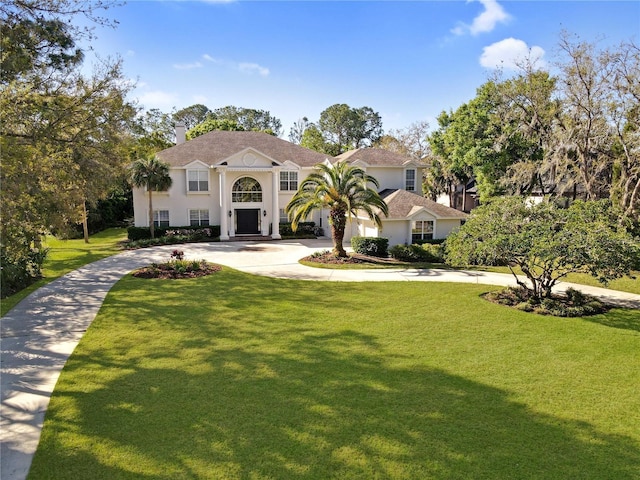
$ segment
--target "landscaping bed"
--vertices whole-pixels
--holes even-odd
[[[221,270],[221,266],[210,263],[204,260],[186,260],[184,257],[184,252],[179,250],[174,250],[168,262],[158,264],[154,263],[149,266],[140,268],[133,272],[133,276],[139,278],[177,279],[190,278],[196,278],[209,275]]]
[[[517,288],[511,288],[487,293],[484,298],[491,302],[515,308],[522,311],[545,315],[551,315],[561,317],[582,317],[591,315],[595,315],[607,312],[611,307],[596,299],[577,290],[569,288],[564,295],[553,295],[547,298],[540,300],[535,298],[525,289],[519,287]]]

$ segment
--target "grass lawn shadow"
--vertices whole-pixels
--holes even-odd
[[[125,278],[109,296],[99,317],[69,360],[56,386],[29,479],[76,479],[181,478],[273,479],[635,479],[639,474],[640,446],[637,439],[605,431],[586,421],[545,413],[513,399],[513,392],[453,372],[454,367],[437,366],[425,348],[449,348],[442,341],[414,348],[415,336],[400,336],[405,324],[397,316],[404,286],[387,286],[387,293],[395,295],[380,315],[394,328],[371,329],[371,299],[363,293],[380,287],[349,285],[361,295],[343,296],[341,285],[323,284],[321,293],[312,283],[259,278],[224,269],[221,274],[196,280],[160,281]],[[519,338],[533,333],[544,320],[520,312],[504,313],[537,322],[506,322]],[[475,313],[503,312],[475,296],[485,287],[460,286]],[[443,310],[441,294],[424,303],[434,310]],[[425,324],[426,335],[444,335],[449,326],[439,329]],[[405,348],[395,348],[388,337],[397,334]],[[425,288],[425,298],[439,286],[431,285]],[[489,359],[477,356],[478,369]],[[448,285],[441,292],[454,292]]]
[[[609,327],[640,332],[640,310],[636,309],[612,309],[605,315],[597,315],[584,317],[585,320],[603,325]]]

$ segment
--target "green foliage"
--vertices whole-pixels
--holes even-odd
[[[351,238],[351,245],[355,253],[371,256],[384,258],[388,257],[388,239],[379,237],[367,237],[355,236]]]
[[[426,243],[421,245],[417,244],[407,245],[396,245],[390,248],[389,252],[392,257],[398,260],[408,262],[417,262],[440,263],[444,263],[444,247],[440,244],[428,244]]]
[[[158,237],[170,239],[173,237],[178,237],[186,239],[190,241],[200,241],[210,239],[219,238],[220,234],[220,226],[215,226],[206,227],[198,226],[170,227],[159,227],[155,229]],[[149,227],[130,227],[127,230],[128,240],[133,243],[134,241],[152,239]]]
[[[174,123],[182,123],[185,127],[188,130],[205,121],[207,117],[212,112],[205,105],[199,104],[195,104],[177,111],[171,115]]]
[[[326,141],[325,140],[322,133],[315,124],[311,124],[306,127],[301,136],[300,146],[332,156],[337,156],[341,150],[339,145],[333,144]]]
[[[172,184],[172,179],[169,173],[170,169],[169,165],[163,162],[156,155],[148,155],[150,156],[136,160],[130,167],[131,184],[135,187],[147,189],[148,199],[148,219],[150,230],[151,238],[155,238],[155,229],[153,215],[153,207],[152,203],[153,191],[166,191]]]
[[[446,241],[447,262],[455,266],[507,264],[520,285],[531,292],[532,296],[539,299],[550,296],[552,287],[569,273],[588,273],[603,283],[629,274],[640,256],[640,245],[617,223],[617,219],[606,202],[576,202],[567,209],[563,209],[550,202],[532,204],[520,197],[505,197],[473,210],[466,223]],[[518,279],[514,270],[517,265],[526,276],[531,285]]]
[[[224,120],[234,122],[245,131],[256,131],[268,133],[275,136],[279,136],[282,132],[282,125],[279,119],[271,115],[269,111],[240,107],[228,106],[217,109],[210,113],[209,118],[216,120]]]
[[[321,112],[318,124],[318,128],[327,144],[335,147],[339,154],[351,149],[355,149],[371,145],[379,140],[383,133],[381,116],[369,107],[353,108],[345,104],[334,104]]]
[[[316,165],[317,171],[311,174],[301,182],[298,189],[284,210],[292,221],[292,230],[296,230],[300,222],[306,219],[315,211],[325,208],[329,208],[329,219],[336,256],[344,257],[348,256],[342,244],[348,217],[356,216],[359,212],[363,212],[380,227],[382,223],[379,214],[388,215],[388,208],[385,202],[370,184],[379,187],[377,179],[367,174],[362,168],[350,165],[345,162],[338,162],[331,166],[323,163]]]
[[[173,146],[175,142],[175,130],[173,121],[170,114],[165,113],[158,109],[148,109],[144,114],[137,117],[132,132],[135,142],[132,146],[130,154],[130,158],[135,159],[149,157],[160,151]]]
[[[567,289],[565,296],[552,296],[541,299],[531,295],[530,291],[520,287],[518,288],[509,288],[504,290],[492,292],[486,295],[487,299],[495,303],[513,307],[519,310],[527,312],[531,312],[542,315],[552,315],[558,317],[582,317],[604,313],[610,309],[600,301],[571,288]]]
[[[246,130],[235,121],[227,119],[220,119],[208,118],[187,131],[185,137],[189,140],[213,131],[243,131]]]
[[[44,248],[30,248],[12,249],[2,244],[0,247],[0,264],[2,267],[0,270],[0,298],[4,298],[13,294],[27,287],[32,283],[41,277],[41,271],[43,263],[47,255],[48,249]]]
[[[322,236],[322,229],[316,226],[315,222],[299,222],[294,232],[294,230],[291,223],[279,223],[279,231],[282,236],[287,237],[293,237]]]
[[[9,264],[20,267],[6,269],[3,273],[7,285],[12,283],[10,276],[16,274],[15,284],[23,285],[23,273],[38,276],[39,260],[34,258],[34,251],[40,252],[39,242],[41,237],[49,232],[67,230],[85,219],[84,208],[87,204],[92,206],[105,197],[121,176],[127,161],[127,134],[130,130],[137,109],[126,100],[132,85],[124,81],[121,62],[105,61],[93,69],[82,67],[83,56],[77,45],[88,37],[88,31],[76,26],[70,18],[86,17],[93,23],[104,24],[94,13],[108,7],[110,2],[85,2],[77,0],[9,0],[0,4],[0,149],[2,153],[2,168],[0,173],[2,216],[0,231],[4,260]]]

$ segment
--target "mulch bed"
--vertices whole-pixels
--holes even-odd
[[[142,278],[175,279],[196,278],[210,275],[221,270],[222,266],[209,263],[204,261],[199,263],[199,268],[197,269],[188,268],[183,270],[181,269],[176,269],[175,265],[168,263],[153,265],[141,268],[133,272],[133,277]]]
[[[303,258],[304,261],[326,264],[342,265],[343,264],[373,264],[378,265],[385,264],[398,264],[403,263],[391,258],[385,258],[375,257],[352,253],[347,257],[338,257],[330,252],[314,255]]]

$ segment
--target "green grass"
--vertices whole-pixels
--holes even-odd
[[[495,305],[479,298],[490,286],[428,283],[325,283],[292,281],[253,276],[225,268],[219,274],[193,280],[163,281],[126,277],[117,284],[62,372],[52,398],[29,479],[320,479],[638,479],[640,474],[640,312],[620,309],[587,320],[541,317]]]
[[[122,251],[120,243],[127,239],[127,230],[120,228],[112,228],[96,234],[90,237],[90,243],[86,244],[83,239],[61,240],[51,236],[46,237],[44,246],[50,248],[43,266],[43,278],[30,286],[0,301],[0,316],[4,316],[7,312],[23,299],[38,288],[67,273],[90,263],[112,255]]]

